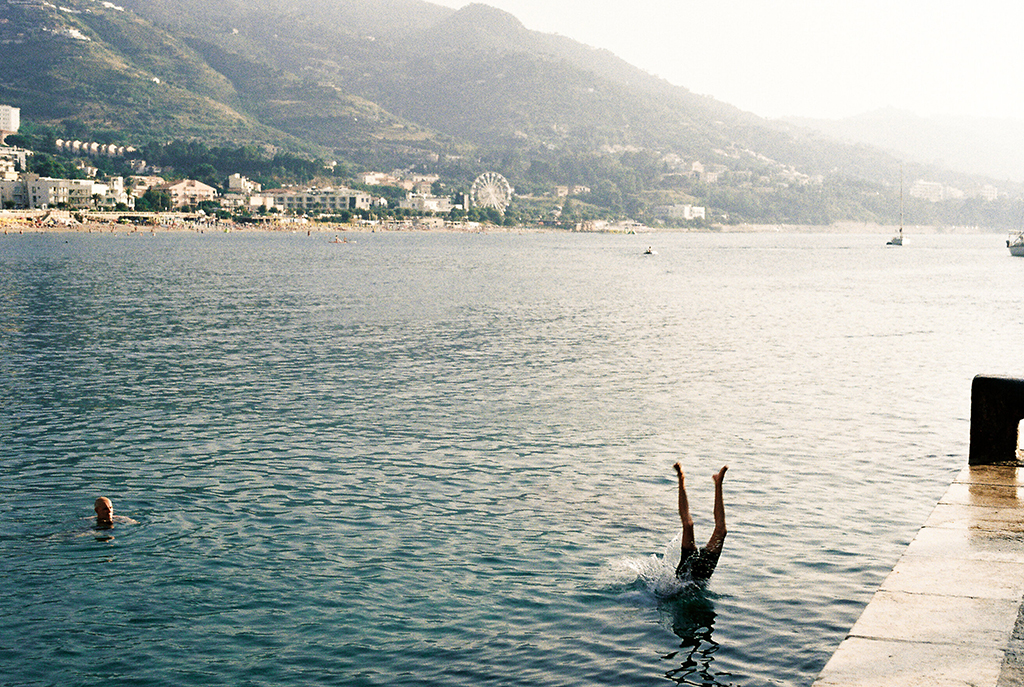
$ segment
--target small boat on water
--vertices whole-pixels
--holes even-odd
[[[889,240],[886,245],[891,246],[903,246],[903,176],[902,167],[901,165],[900,176],[900,223],[898,233]]]
[[[1011,234],[1006,243],[1011,255],[1011,256],[1024,257],[1024,230],[1012,233]]]

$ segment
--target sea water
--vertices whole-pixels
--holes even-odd
[[[302,233],[32,234],[0,236],[0,685],[658,685],[807,685],[814,679],[957,472],[967,463],[971,380],[976,373],[1024,375],[1024,260],[1010,258],[1000,235],[910,235],[904,248],[885,247],[886,236],[789,234],[354,234],[346,245]],[[679,542],[674,461],[686,470],[698,542],[711,535],[712,473],[728,463],[725,491],[729,533],[718,569],[706,589],[680,584],[672,573]],[[93,530],[92,501],[101,494],[137,523]]]

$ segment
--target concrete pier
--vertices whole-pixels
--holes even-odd
[[[1007,687],[1024,685],[1024,473],[1016,457],[1016,429],[1024,410],[1023,381],[976,377],[972,401],[971,463],[961,471],[815,682],[813,687]],[[1014,442],[1004,440],[1012,424]],[[979,407],[984,409],[983,417],[976,417]]]

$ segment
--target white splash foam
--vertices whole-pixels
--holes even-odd
[[[628,556],[609,561],[605,569],[606,583],[610,586],[628,587],[638,585],[649,593],[662,598],[676,596],[693,584],[676,577],[676,569],[680,560],[681,531],[666,545],[663,556],[653,554],[645,558]]]

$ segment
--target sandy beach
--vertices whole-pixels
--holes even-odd
[[[525,225],[507,226],[466,222],[454,223],[437,218],[384,222],[357,221],[346,223],[315,222],[302,218],[263,218],[249,222],[226,221],[179,213],[156,213],[149,215],[133,215],[140,223],[120,222],[120,213],[75,213],[68,211],[0,210],[0,233],[7,234],[78,232],[83,233],[114,233],[138,235],[168,232],[282,232],[316,234],[364,233],[397,231],[487,233],[562,232],[569,233],[580,230],[561,227]],[[583,231],[590,233],[786,233],[874,234],[889,236],[897,232],[898,226],[864,222],[837,222],[830,225],[756,224],[749,223],[690,228],[603,224]],[[914,225],[903,227],[907,234],[957,234],[998,233],[998,231],[974,226],[955,227]]]

